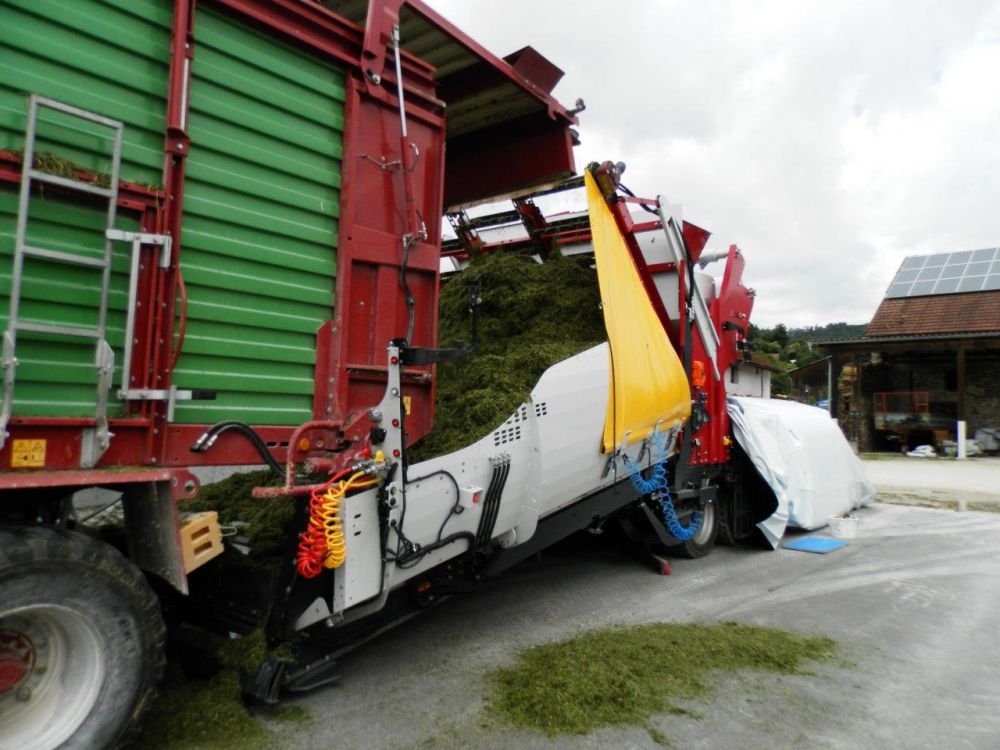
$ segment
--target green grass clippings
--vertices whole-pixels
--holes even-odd
[[[222,481],[203,486],[195,498],[181,503],[179,507],[182,512],[217,511],[221,526],[240,522],[239,532],[249,540],[250,560],[263,562],[271,560],[280,561],[289,550],[290,542],[285,534],[285,528],[294,518],[294,501],[290,498],[254,498],[251,494],[253,487],[277,485],[285,480],[268,470],[234,474]]]
[[[267,727],[249,712],[242,699],[238,670],[224,668],[211,679],[189,679],[177,665],[170,665],[158,695],[132,743],[128,746],[129,750],[226,750],[239,747],[243,750],[263,750],[273,738]]]
[[[43,151],[34,151],[32,167],[38,171],[76,181],[84,181],[99,187],[110,188],[110,173],[95,172],[84,167],[67,158],[53,152]],[[24,161],[24,151],[19,149],[10,152]]]
[[[275,746],[276,735],[262,719],[269,718],[279,721],[303,721],[309,718],[307,710],[299,706],[267,707],[251,712],[243,699],[240,675],[254,673],[267,656],[268,651],[263,630],[259,629],[242,637],[226,641],[215,654],[220,668],[210,677],[188,677],[178,664],[170,663],[157,695],[136,736],[128,746],[129,750],[229,750],[237,747],[243,750],[264,750]]]
[[[729,623],[715,625],[662,623],[631,627],[617,627],[587,633],[567,641],[530,648],[519,656],[514,666],[499,669],[489,676],[488,710],[515,726],[539,731],[550,736],[561,734],[585,734],[604,726],[647,725],[649,717],[659,714],[691,714],[674,701],[702,698],[711,692],[713,671],[761,670],[789,674],[802,673],[803,662],[828,660],[835,655],[836,642],[824,637],[807,637],[775,629]],[[654,739],[663,745],[663,736]]]
[[[410,449],[410,458],[416,462],[465,447],[486,435],[508,418],[527,397],[545,369],[606,339],[595,270],[589,267],[589,261],[556,255],[543,264],[523,255],[497,253],[476,258],[464,271],[450,278],[440,294],[439,346],[450,346],[455,340],[470,342],[471,320],[465,281],[474,278],[480,282],[480,328],[478,348],[471,356],[438,365],[435,419],[433,430]]]
[[[278,721],[298,722],[308,720],[308,711],[300,706],[265,708],[252,713],[244,703],[240,681],[241,673],[254,672],[267,656],[268,650],[262,629],[241,638],[227,641],[216,652],[219,668],[210,678],[188,677],[178,664],[171,663],[149,712],[143,720],[135,737],[128,746],[129,750],[229,750],[234,747],[243,750],[264,750],[275,746],[277,736],[260,718],[268,717]]]

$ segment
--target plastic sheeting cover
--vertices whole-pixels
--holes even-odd
[[[810,530],[826,526],[830,517],[872,503],[876,491],[864,472],[864,467],[847,442],[837,424],[825,410],[795,402],[770,399],[729,397],[728,408],[736,438],[761,476],[773,490],[778,504],[774,514],[757,525],[772,546],[776,548],[788,525]]]
[[[646,293],[617,224],[591,175],[587,171],[585,178],[591,229],[605,324],[608,335],[610,358],[609,398],[603,438],[603,452],[610,453],[624,440],[630,444],[647,438],[659,424],[661,429],[672,428],[690,414],[691,404],[690,388],[682,366]]]

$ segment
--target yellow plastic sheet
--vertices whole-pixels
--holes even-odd
[[[608,454],[624,441],[629,444],[643,440],[659,425],[660,430],[671,428],[690,415],[690,388],[681,363],[654,310],[613,216],[591,175],[586,173],[585,180],[596,265],[610,352],[609,398],[603,437],[603,451]]]

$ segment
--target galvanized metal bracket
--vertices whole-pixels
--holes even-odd
[[[706,303],[697,284],[693,282],[690,292],[694,321],[700,333],[716,381],[722,380],[717,364],[717,353],[720,341]],[[668,203],[663,196],[658,196],[659,205],[656,210],[666,235],[668,248],[679,273],[690,262],[681,231],[676,219],[668,214],[664,207]]]
[[[138,300],[138,279],[141,268],[141,251],[143,247],[160,247],[159,267],[163,269],[170,268],[172,241],[171,235],[130,232],[114,229],[107,229],[106,236],[109,241],[132,242],[132,247],[123,360],[121,386],[118,392],[118,397],[125,400],[149,399],[153,398],[166,399],[166,395],[151,396],[147,394],[166,394],[166,391],[155,391],[130,388],[132,355],[135,342],[135,323]],[[171,413],[173,401],[171,399]]]
[[[9,436],[6,427],[11,416],[13,391],[15,379],[15,371],[18,364],[15,354],[15,344],[12,332],[9,330],[4,332],[3,338],[2,361],[2,366],[4,370],[4,395],[0,417],[0,447],[2,447]],[[11,397],[7,397],[8,392]]]
[[[126,400],[161,401],[167,401],[167,411],[166,418],[167,422],[174,422],[176,402],[187,400],[213,400],[216,396],[216,391],[210,390],[200,390],[178,389],[176,385],[172,385],[167,389],[130,389],[119,391],[120,397]]]

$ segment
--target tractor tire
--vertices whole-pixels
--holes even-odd
[[[719,526],[719,516],[717,503],[709,503],[704,507],[701,525],[692,539],[667,548],[669,554],[691,559],[695,559],[707,556],[712,551],[717,537]],[[690,522],[690,515],[681,521],[686,525]]]
[[[163,669],[165,630],[158,601],[140,571],[111,546],[79,533],[42,527],[0,528],[0,750],[94,750],[116,747],[148,704]]]

